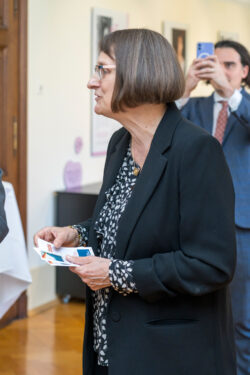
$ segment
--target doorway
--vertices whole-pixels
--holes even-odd
[[[27,0],[0,0],[0,135],[0,167],[3,171],[3,179],[9,182],[13,185],[18,203],[25,235],[26,235],[26,175],[27,171],[26,152],[26,138],[27,134],[26,121],[27,87]],[[0,327],[15,319],[21,318],[27,316],[27,300],[26,293],[23,293],[17,301],[0,321]]]

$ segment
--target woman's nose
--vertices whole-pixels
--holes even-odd
[[[88,82],[87,87],[90,89],[94,89],[100,86],[100,81],[97,76],[97,75],[94,74],[90,79]]]

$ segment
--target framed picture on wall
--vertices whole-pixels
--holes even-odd
[[[239,34],[237,32],[223,31],[221,30],[217,32],[217,40],[219,41],[224,40],[228,40],[239,41]]]
[[[116,30],[128,28],[128,15],[122,12],[118,12],[111,10],[96,8],[92,8],[91,37],[92,51],[91,72],[92,75],[98,58],[99,50],[99,45],[102,38],[109,33]],[[114,120],[101,116],[96,115],[94,111],[95,101],[94,94],[92,91],[91,96],[91,155],[94,156],[105,155],[106,153],[108,142],[113,132],[119,128],[120,124]]]
[[[168,40],[171,44],[175,50],[177,55],[178,60],[184,72],[185,72],[187,65],[187,55],[188,31],[188,27],[186,24],[176,23],[165,21],[164,20],[163,27],[163,34]]]

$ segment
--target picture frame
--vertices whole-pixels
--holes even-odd
[[[91,31],[91,46],[92,50],[91,67],[91,76],[93,75],[99,52],[99,44],[102,38],[107,34],[114,31],[128,28],[128,14],[111,10],[98,8],[92,8]],[[115,130],[119,129],[120,125],[117,121],[98,115],[94,111],[95,103],[96,105],[93,89],[91,95],[91,156],[102,156],[106,154],[108,143],[111,136]]]
[[[164,21],[163,24],[163,34],[173,47],[175,50],[177,57],[178,60],[184,72],[186,71],[187,67],[188,35],[188,30],[189,28],[187,24],[185,24],[174,22]]]
[[[217,33],[217,41],[226,40],[240,41],[239,40],[239,34],[237,32],[225,31],[219,30]]]

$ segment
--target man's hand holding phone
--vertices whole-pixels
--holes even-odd
[[[186,78],[186,82],[185,91],[183,97],[189,97],[191,93],[196,87],[200,80],[209,81],[214,88],[221,96],[225,97],[229,97],[233,94],[233,90],[216,55],[214,55],[213,44],[211,43],[197,43],[197,54],[198,58],[194,59],[188,71]]]
[[[218,60],[217,55],[211,55],[207,57],[200,59],[196,59],[196,77],[200,80],[209,81],[214,88],[221,96],[226,97],[230,97],[234,91],[229,82],[221,65]]]

